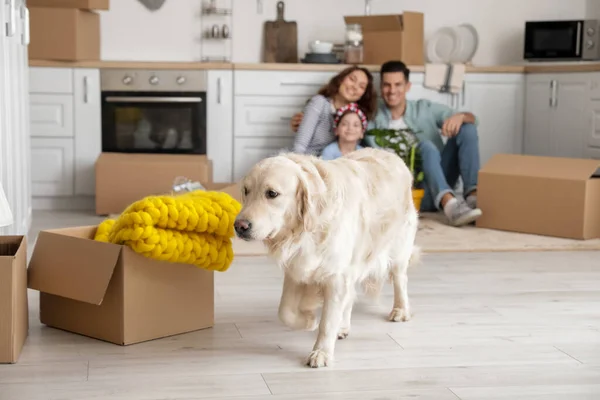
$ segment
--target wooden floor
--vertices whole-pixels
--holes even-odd
[[[172,399],[342,399],[515,400],[600,399],[600,252],[528,253],[479,253],[426,255],[421,266],[409,272],[409,289],[414,315],[409,323],[392,323],[384,320],[393,302],[389,286],[379,304],[362,302],[355,308],[352,330],[348,339],[337,342],[335,366],[312,371],[301,363],[312,348],[315,332],[291,332],[278,322],[276,315],[281,285],[281,274],[267,258],[238,258],[228,272],[216,274],[216,327],[206,330],[127,347],[122,347],[41,326],[38,321],[37,292],[31,292],[31,332],[21,359],[17,365],[0,365],[0,400],[108,399],[147,400]],[[64,225],[95,223],[98,219],[72,214],[37,214],[35,229]]]

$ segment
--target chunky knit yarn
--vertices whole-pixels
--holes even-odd
[[[127,245],[136,252],[150,258],[170,262],[192,264],[201,268],[217,271],[226,271],[233,260],[233,253],[231,239],[234,235],[234,221],[241,208],[241,204],[227,193],[198,190],[186,194],[175,196],[148,196],[132,204],[116,219],[107,219],[98,226],[95,238],[98,241]]]

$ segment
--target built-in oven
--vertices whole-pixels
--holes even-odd
[[[600,47],[599,20],[589,19],[591,20],[563,20],[541,21],[529,21],[525,23],[524,58],[529,61],[569,61],[574,60],[583,61],[600,60]]]
[[[206,71],[192,70],[188,71],[170,70],[128,70],[106,69],[101,71],[102,145],[102,152],[173,154],[206,154],[207,141],[206,94],[207,80]]]

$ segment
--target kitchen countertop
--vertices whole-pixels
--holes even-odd
[[[223,62],[157,62],[135,61],[77,61],[73,62],[65,61],[41,60],[29,60],[29,67],[83,68],[127,69],[175,69],[188,70],[219,69],[232,69],[234,64]]]
[[[29,60],[29,66],[34,67],[94,68],[131,69],[168,69],[201,70],[215,69],[230,70],[255,70],[278,71],[313,71],[317,72],[340,71],[348,66],[344,64],[312,64],[296,63],[292,64],[280,63],[243,63],[209,62],[156,62],[134,61],[85,61],[69,62],[46,60]],[[600,62],[545,63],[541,63],[489,66],[479,66],[467,65],[466,73],[550,73],[573,72],[600,72]],[[379,72],[380,65],[363,65],[372,72]],[[424,72],[425,66],[409,66],[412,72]]]

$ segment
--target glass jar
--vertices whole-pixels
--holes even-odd
[[[363,62],[363,39],[362,26],[359,24],[346,24],[345,45],[345,60],[344,60],[346,64],[359,64]]]

